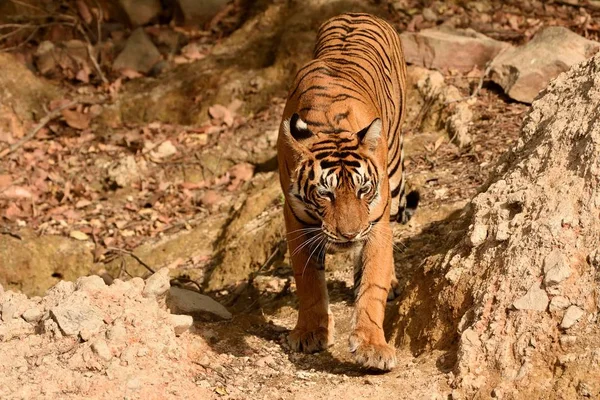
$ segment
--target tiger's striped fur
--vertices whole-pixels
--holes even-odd
[[[284,111],[278,141],[278,157],[281,183],[286,200],[284,210],[289,246],[299,298],[299,316],[297,325],[288,338],[295,350],[311,352],[320,350],[331,344],[333,339],[333,320],[328,308],[328,298],[324,275],[324,253],[329,250],[355,249],[357,253],[357,283],[354,330],[350,338],[350,346],[358,361],[366,366],[387,370],[395,365],[394,351],[385,341],[382,326],[385,304],[392,281],[396,281],[393,266],[393,239],[389,219],[404,222],[411,216],[419,197],[411,193],[411,202],[406,207],[403,139],[401,128],[405,107],[406,69],[398,34],[386,21],[370,15],[353,13],[337,16],[324,23],[319,31],[313,60],[298,71]]]

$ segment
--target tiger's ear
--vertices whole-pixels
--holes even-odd
[[[297,113],[294,113],[287,124],[284,125],[284,130],[286,130],[289,135],[298,142],[301,142],[313,136],[313,133],[308,129],[308,125],[303,121]]]
[[[381,119],[377,118],[368,126],[357,133],[358,138],[360,143],[367,146],[369,150],[374,151],[377,147],[378,143],[382,133],[382,124]]]

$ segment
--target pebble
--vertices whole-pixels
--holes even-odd
[[[22,315],[23,319],[28,322],[33,323],[37,322],[41,320],[44,314],[43,310],[38,307],[34,307],[25,311]]]
[[[101,276],[95,275],[83,277],[78,278],[75,284],[76,290],[81,290],[91,292],[100,290],[106,288],[106,285],[104,281]]]
[[[123,341],[125,340],[127,335],[127,331],[122,321],[118,320],[116,321],[115,321],[112,327],[108,330],[106,334],[107,338],[111,341],[118,342]]]
[[[539,284],[534,283],[525,295],[520,298],[513,303],[513,306],[518,310],[524,310],[545,311],[549,303],[549,299],[546,291],[540,288]]]
[[[262,368],[263,368],[267,366],[272,366],[276,365],[274,358],[270,355],[268,355],[257,360],[256,362],[256,366]]]
[[[144,297],[151,298],[155,298],[160,296],[164,294],[169,290],[170,286],[169,269],[165,267],[166,268],[162,268],[147,279],[142,293]]]
[[[91,346],[93,351],[102,359],[106,361],[108,361],[112,359],[112,353],[105,340],[103,339],[97,339],[97,340],[93,342]]]
[[[498,225],[496,235],[496,240],[499,241],[504,241],[509,239],[510,237],[510,231],[509,224],[507,221],[503,221]]]
[[[544,283],[547,287],[556,285],[560,283],[571,276],[571,269],[563,255],[557,250],[553,250],[550,254],[545,257],[544,262],[544,267],[543,267],[545,275],[544,278]]]
[[[96,310],[87,304],[75,303],[62,304],[52,308],[50,311],[51,315],[65,335],[78,335],[82,329],[87,329],[92,334],[98,333],[104,324],[102,319]]]
[[[563,296],[554,296],[551,301],[549,308],[550,312],[554,312],[561,311],[565,309],[571,305],[569,299]]]
[[[185,332],[189,330],[193,323],[193,317],[188,315],[183,315],[171,314],[169,317],[171,325],[172,325],[176,336],[179,336]]]
[[[566,311],[561,323],[560,327],[564,329],[569,329],[574,325],[582,318],[585,313],[582,309],[572,304]]]
[[[472,232],[469,238],[470,243],[473,247],[477,247],[483,243],[486,240],[488,232],[488,227],[487,225],[478,223],[474,227]]]

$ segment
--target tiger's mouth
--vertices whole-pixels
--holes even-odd
[[[372,227],[370,224],[369,226],[352,239],[344,239],[333,233],[324,228],[323,227],[323,231],[327,240],[327,243],[332,250],[347,250],[364,244],[367,240]]]

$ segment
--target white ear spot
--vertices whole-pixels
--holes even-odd
[[[359,132],[358,131],[358,135],[360,142],[368,146],[370,150],[375,150],[382,133],[382,123],[381,119],[377,118],[366,128]]]
[[[304,121],[299,118],[298,118],[296,122],[296,128],[299,130],[306,130],[308,129],[308,125]]]

